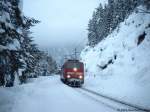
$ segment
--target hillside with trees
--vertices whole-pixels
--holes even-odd
[[[108,4],[105,4],[105,6],[102,6],[101,2],[100,4],[93,13],[92,19],[90,19],[88,26],[88,44],[93,47],[105,38],[116,29],[116,27],[128,17],[139,5],[143,5],[142,4],[147,6],[147,8],[150,8],[150,1],[148,0],[108,0]],[[119,28],[118,29],[119,31]]]
[[[88,34],[89,43],[81,53],[81,58],[85,65],[86,71],[86,86],[89,86],[90,89],[110,96],[125,102],[136,105],[139,107],[146,108],[150,111],[150,99],[149,101],[150,93],[150,64],[149,59],[150,61],[150,0],[113,0],[109,0],[108,4],[104,7],[100,6],[93,15],[93,17],[90,21],[89,28],[89,36]]]

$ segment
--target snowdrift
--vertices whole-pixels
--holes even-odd
[[[150,110],[150,14],[133,12],[124,22],[120,23],[120,25],[106,38],[93,48],[88,46],[82,51],[81,56],[82,61],[85,63],[86,69],[86,75],[85,86],[92,89],[117,98],[134,104],[139,105],[145,108],[149,108]],[[138,8],[145,10],[143,6],[141,6]]]

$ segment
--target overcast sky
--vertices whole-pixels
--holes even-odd
[[[76,45],[82,41],[87,37],[87,28],[88,22],[91,17],[94,10],[99,4],[99,0],[24,0],[23,10],[25,15],[31,17],[33,17],[41,21],[41,23],[35,26],[32,30],[34,32],[33,35],[35,38],[35,42],[41,47],[49,47],[61,45],[65,46],[68,45]]]

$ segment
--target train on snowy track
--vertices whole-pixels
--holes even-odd
[[[61,69],[61,75],[60,77],[62,82],[63,82],[68,85],[76,87],[78,87],[82,86],[83,83],[84,85],[84,64],[78,60],[67,60],[63,65]]]

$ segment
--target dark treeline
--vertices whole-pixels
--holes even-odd
[[[148,8],[150,8],[150,0],[108,0],[108,4],[103,7],[100,3],[99,7],[93,12],[93,16],[92,18],[89,22],[88,27],[88,44],[93,47],[106,37],[118,26],[120,22],[122,22],[140,5],[144,5]]]
[[[30,18],[23,15],[21,5],[22,7],[21,0],[0,0],[0,86],[4,86],[9,87],[14,85],[14,81],[17,76],[20,81],[20,83],[26,82],[26,79],[31,76],[32,76],[33,72],[35,74],[41,65],[39,64],[43,58],[46,54],[38,49],[37,45],[33,43],[33,40],[31,36],[30,28],[36,24],[40,22],[39,21],[34,19],[35,18]],[[53,60],[50,56],[47,55],[45,60],[50,59],[51,63],[49,62],[51,66],[56,66]]]

